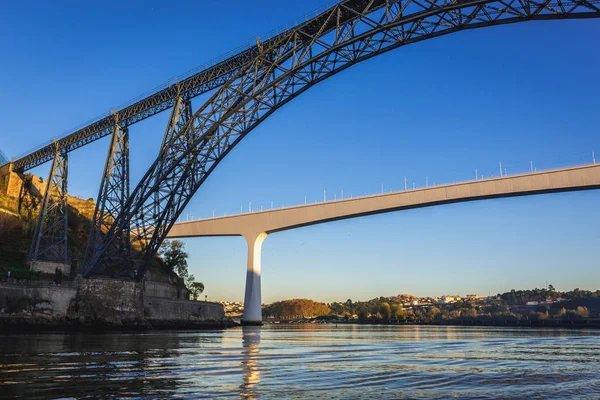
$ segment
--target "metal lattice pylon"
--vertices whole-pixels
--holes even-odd
[[[192,110],[191,101],[178,97],[172,109],[160,149],[162,153],[164,146],[174,138],[180,138],[175,140],[183,148],[190,145],[188,144],[189,137],[181,136],[180,133],[190,121],[192,117]],[[134,264],[146,264],[151,263],[150,256],[144,251],[148,244],[147,239],[150,235],[146,232],[137,230],[135,236],[135,241],[140,245],[144,258],[121,263],[121,268],[119,272],[119,276],[135,277],[135,273],[139,267]],[[177,183],[175,180],[164,180],[155,182],[161,189],[155,193],[154,202],[147,208],[146,212],[151,213],[155,219],[159,219],[163,210],[161,203],[165,198],[170,196],[171,192],[176,189]],[[158,168],[169,168],[168,160],[165,160]],[[118,241],[122,240],[119,232],[119,237]]]
[[[84,259],[83,268],[93,256],[97,243],[102,242],[104,236],[116,218],[123,209],[129,195],[130,184],[129,173],[129,137],[127,128],[122,127],[117,123],[114,128],[108,152],[92,222]],[[106,269],[96,272],[97,275],[104,275],[113,276],[119,270],[111,268],[111,266],[121,266],[130,262],[131,246],[129,229],[124,229],[118,240],[112,244],[106,255],[109,262]]]
[[[39,214],[29,255],[30,260],[40,260],[67,263],[69,262],[67,240],[67,189],[68,159],[66,153],[60,152],[57,148],[52,164],[41,209]]]

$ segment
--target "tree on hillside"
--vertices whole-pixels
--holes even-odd
[[[190,292],[192,299],[196,300],[204,290],[204,284],[201,282],[196,282],[193,274],[189,274],[187,261],[188,253],[184,250],[184,242],[177,240],[165,241],[161,246],[161,250],[160,255],[163,259],[166,269],[170,272],[176,272],[179,277],[183,279],[185,285]]]
[[[192,300],[198,300],[198,299],[200,295],[204,290],[204,284],[201,282],[191,282],[188,287],[190,291],[190,296]]]
[[[393,303],[390,307],[390,317],[391,321],[396,321],[398,318],[399,311],[401,307],[399,304],[395,303]]]
[[[184,248],[184,242],[177,240],[171,241],[164,241],[162,245],[160,254],[164,261],[166,267],[169,272],[176,272],[178,276],[186,280],[189,274],[187,260],[188,255]]]
[[[359,321],[364,322],[365,322],[368,320],[369,314],[368,310],[365,306],[361,306],[358,310],[358,313]]]
[[[24,227],[23,224],[19,218],[4,213],[0,213],[0,249],[12,250],[13,251],[18,251],[25,237]]]
[[[320,316],[330,314],[330,309],[326,304],[306,299],[292,299],[290,300],[286,300],[273,303],[264,308],[264,315],[273,316],[279,318],[290,319]]]
[[[384,320],[387,321],[389,321],[391,316],[391,308],[388,302],[382,302],[381,304],[380,302],[379,312]]]

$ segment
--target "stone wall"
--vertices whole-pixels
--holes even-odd
[[[113,316],[117,313],[129,318],[143,315],[143,288],[142,284],[134,281],[126,280],[119,280],[104,278],[92,278],[88,279],[78,278],[77,282],[79,287],[78,298],[79,302],[93,308],[97,314],[102,315]]]
[[[144,288],[145,296],[154,297],[168,298],[175,299],[181,298],[181,293],[178,293],[178,290],[176,286],[172,284],[163,282],[145,281]]]
[[[12,172],[12,163],[10,163],[0,167],[0,193],[13,197],[18,197],[19,195],[21,185],[21,181],[16,173]]]
[[[57,269],[61,271],[65,277],[69,277],[71,273],[71,264],[65,263],[48,261],[38,260],[34,260],[27,263],[29,268],[33,271],[41,272],[41,273],[53,275]]]
[[[17,199],[20,195],[24,180],[24,174],[15,172],[11,169],[14,164],[10,163],[0,167],[0,193]],[[41,198],[45,194],[47,184],[46,179],[33,174],[31,182],[31,191],[34,196]]]
[[[228,324],[224,317],[224,310],[221,304],[217,303],[149,296],[143,292],[144,284],[132,281],[101,278],[84,279],[79,276],[74,282],[61,286],[40,285],[36,286],[29,286],[13,284],[0,284],[0,328],[13,318],[28,319],[31,325],[50,323],[59,328],[62,323],[69,325],[94,326],[101,324],[105,326],[159,329],[190,328],[205,326],[224,326]],[[162,295],[170,294],[169,290],[159,285],[151,285],[153,293],[158,293]]]
[[[63,286],[29,286],[10,284],[0,284],[0,309],[4,309],[5,313],[12,312],[20,312],[24,310],[43,313],[50,314],[54,317],[63,318],[67,315],[68,310],[72,300],[76,297],[77,291],[77,287]]]
[[[224,310],[222,304],[210,302],[185,300],[179,300],[151,297],[144,297],[144,305],[147,318],[161,320],[218,320],[224,318]]]

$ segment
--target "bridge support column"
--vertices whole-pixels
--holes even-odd
[[[95,209],[91,223],[90,231],[81,271],[84,276],[88,275],[87,266],[93,258],[104,238],[106,233],[118,216],[123,210],[130,193],[129,162],[129,142],[128,129],[119,125],[117,117],[115,114],[116,122],[111,139],[103,173]],[[127,224],[118,234],[111,247],[105,250],[106,257],[110,262],[110,270],[96,271],[102,275],[114,276],[120,267],[127,271],[129,266],[131,249],[130,232]]]
[[[261,260],[262,244],[268,233],[263,232],[257,235],[243,235],[246,239],[248,247],[248,258],[243,317],[242,322],[243,325],[262,325],[261,294]]]
[[[67,154],[60,151],[57,146],[54,158],[48,179],[41,209],[38,218],[29,255],[29,265],[32,270],[52,274],[59,268],[65,275],[69,275],[71,267],[67,247],[67,185],[68,163]]]

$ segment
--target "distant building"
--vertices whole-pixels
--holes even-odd
[[[244,306],[243,302],[230,302],[226,301],[220,303],[224,306],[224,311],[226,315],[237,315],[243,313]]]
[[[440,300],[441,303],[446,304],[455,303],[453,302],[459,301],[461,300],[460,296],[442,296]]]
[[[477,300],[482,298],[483,297],[477,294],[467,294],[466,297],[467,300]]]

